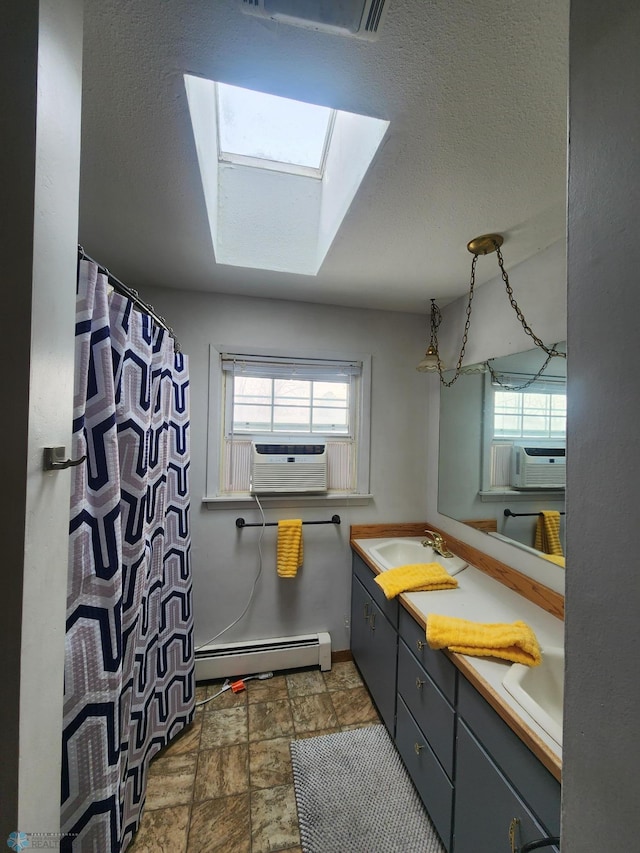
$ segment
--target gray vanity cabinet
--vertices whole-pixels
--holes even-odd
[[[397,653],[397,632],[398,604],[396,600],[387,601],[381,589],[373,580],[373,573],[355,553],[353,559],[351,615],[351,652],[380,714],[392,738],[395,732]]]
[[[394,599],[388,602],[366,563],[354,552],[351,615],[351,649],[355,661],[414,784],[448,853],[512,853],[509,831],[513,820],[517,820],[516,846],[545,837],[560,835],[560,784],[441,650],[436,652],[427,646],[424,628]]]
[[[560,834],[560,784],[546,769],[490,706],[465,679],[460,679],[456,749],[454,853],[478,853],[485,850],[494,853],[510,853],[509,829],[515,818],[518,822],[518,847],[535,840]]]

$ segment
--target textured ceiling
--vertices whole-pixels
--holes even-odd
[[[373,42],[309,31],[242,14],[239,0],[85,0],[85,22],[80,231],[79,239],[86,251],[131,287],[159,286],[425,313],[430,297],[451,298],[467,291],[470,265],[466,242],[479,234],[495,231],[505,234],[504,255],[508,269],[565,237],[568,49],[568,0],[391,0],[378,40]],[[389,130],[317,276],[301,276],[215,264],[183,81],[183,72],[390,120]],[[495,264],[478,264],[478,282],[495,275]]]

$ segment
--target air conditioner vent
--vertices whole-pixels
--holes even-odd
[[[365,25],[365,31],[373,33],[377,33],[380,23],[381,17],[385,7],[386,0],[374,0],[370,6]]]
[[[554,489],[565,488],[566,475],[565,448],[525,447],[514,447],[512,463],[512,487],[518,489]]]
[[[327,456],[326,445],[254,444],[252,446],[252,457],[250,490],[252,494],[282,494],[327,492]]]
[[[376,38],[390,0],[345,0],[328,3],[324,0],[239,0],[243,12],[271,19],[280,23],[302,27],[332,34],[371,40]]]

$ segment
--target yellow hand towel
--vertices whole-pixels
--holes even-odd
[[[277,557],[277,574],[281,577],[295,577],[298,569],[302,564],[303,557],[302,520],[298,519],[280,520],[278,524]]]
[[[457,580],[449,575],[447,571],[437,562],[426,564],[410,564],[390,569],[376,576],[374,580],[382,589],[387,599],[390,599],[405,591],[425,591],[454,588],[458,586]]]
[[[545,559],[565,569],[565,560],[564,556],[558,556],[550,554],[542,554],[541,556]]]
[[[535,530],[534,547],[538,550],[544,553],[556,556],[563,556],[563,551],[560,539],[560,515],[559,511],[543,511],[539,515]]]
[[[458,618],[434,614],[428,614],[427,619],[426,638],[430,647],[436,649],[446,648],[454,652],[468,655],[486,657],[496,657],[530,666],[540,665],[542,658],[541,653],[535,633],[526,623],[518,621],[510,624],[504,623],[479,623]]]

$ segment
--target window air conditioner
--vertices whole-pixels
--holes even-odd
[[[327,454],[326,445],[304,444],[278,444],[252,443],[252,456],[250,490],[252,494],[273,494],[318,493],[327,491]]]
[[[525,447],[513,447],[511,486],[516,489],[556,489],[565,488],[566,474],[565,448]]]
[[[326,2],[326,0],[240,0],[242,11],[274,20],[280,23],[295,25],[332,34],[372,40],[376,39],[389,0],[341,0],[341,2]]]

